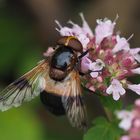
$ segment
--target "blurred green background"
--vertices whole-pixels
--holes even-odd
[[[56,40],[59,38],[59,34],[55,30],[55,26],[54,20],[56,19],[60,21],[64,26],[69,19],[71,19],[80,24],[80,19],[78,15],[79,12],[83,12],[93,31],[96,23],[95,20],[98,18],[102,18],[107,17],[114,20],[117,13],[120,17],[117,23],[118,30],[121,30],[122,35],[125,35],[127,39],[134,32],[134,37],[130,41],[132,47],[140,47],[140,38],[139,40],[140,32],[140,4],[139,0],[129,0],[131,1],[123,0],[80,0],[74,1],[76,0],[0,0],[0,89],[2,89],[7,85],[20,76],[35,66],[37,62],[43,58],[42,54],[46,50],[48,46],[54,45]],[[41,103],[39,97],[28,103],[24,103],[21,107],[12,109],[6,112],[0,112],[0,140],[12,140],[10,139],[19,140],[72,140],[82,140],[84,133],[76,129],[71,127],[68,121],[65,116],[60,117],[56,117],[47,112],[44,107]],[[89,95],[86,97],[87,107],[88,105],[89,122],[97,115],[103,114],[102,108],[100,106],[97,99],[94,95]],[[128,94],[125,102],[132,102],[132,98],[130,99]]]

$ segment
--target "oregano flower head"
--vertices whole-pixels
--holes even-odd
[[[95,92],[98,90],[101,93],[106,96],[107,95],[112,95],[114,100],[119,100],[120,96],[124,95],[126,93],[126,89],[129,89],[133,91],[138,94],[140,94],[140,84],[134,84],[127,80],[128,78],[129,77],[138,74],[140,74],[140,69],[139,65],[140,59],[140,48],[130,48],[129,40],[133,35],[131,36],[127,39],[118,34],[114,31],[116,23],[116,21],[117,20],[112,21],[107,18],[103,19],[98,19],[96,20],[97,24],[94,30],[92,31],[85,19],[82,13],[80,14],[82,21],[82,26],[80,26],[71,21],[67,22],[72,26],[62,26],[57,20],[55,21],[59,27],[55,29],[60,33],[61,36],[73,36],[77,37],[82,44],[85,52],[86,51],[90,48],[90,50],[88,54],[82,58],[81,63],[81,71],[84,73],[89,73],[90,70],[90,74],[86,74],[83,79],[87,82],[86,83],[85,87]],[[116,19],[119,17],[117,15]]]

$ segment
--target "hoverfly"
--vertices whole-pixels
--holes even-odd
[[[29,101],[35,97],[39,95],[42,102],[50,112],[56,115],[61,115],[66,114],[69,120],[73,127],[84,128],[87,126],[87,118],[85,105],[83,100],[80,82],[80,78],[78,66],[81,57],[83,57],[87,52],[83,53],[83,49],[82,45],[78,39],[72,36],[66,36],[59,39],[57,43],[57,46],[54,52],[49,56],[40,62],[39,62],[37,66],[27,73],[12,83],[7,87],[0,93],[0,110],[5,111],[12,107],[17,107],[21,105],[25,101]],[[80,56],[77,55],[80,53]]]

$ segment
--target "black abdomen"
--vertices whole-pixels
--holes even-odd
[[[46,93],[44,90],[41,94],[40,92],[40,98],[42,102],[45,106],[47,110],[51,112],[53,114],[57,116],[64,115],[65,115],[65,110],[62,103],[61,98],[61,96],[57,96],[51,93]]]

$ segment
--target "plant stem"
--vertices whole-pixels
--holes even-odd
[[[111,123],[113,119],[113,117],[112,112],[106,107],[104,107],[104,110],[107,118]]]

